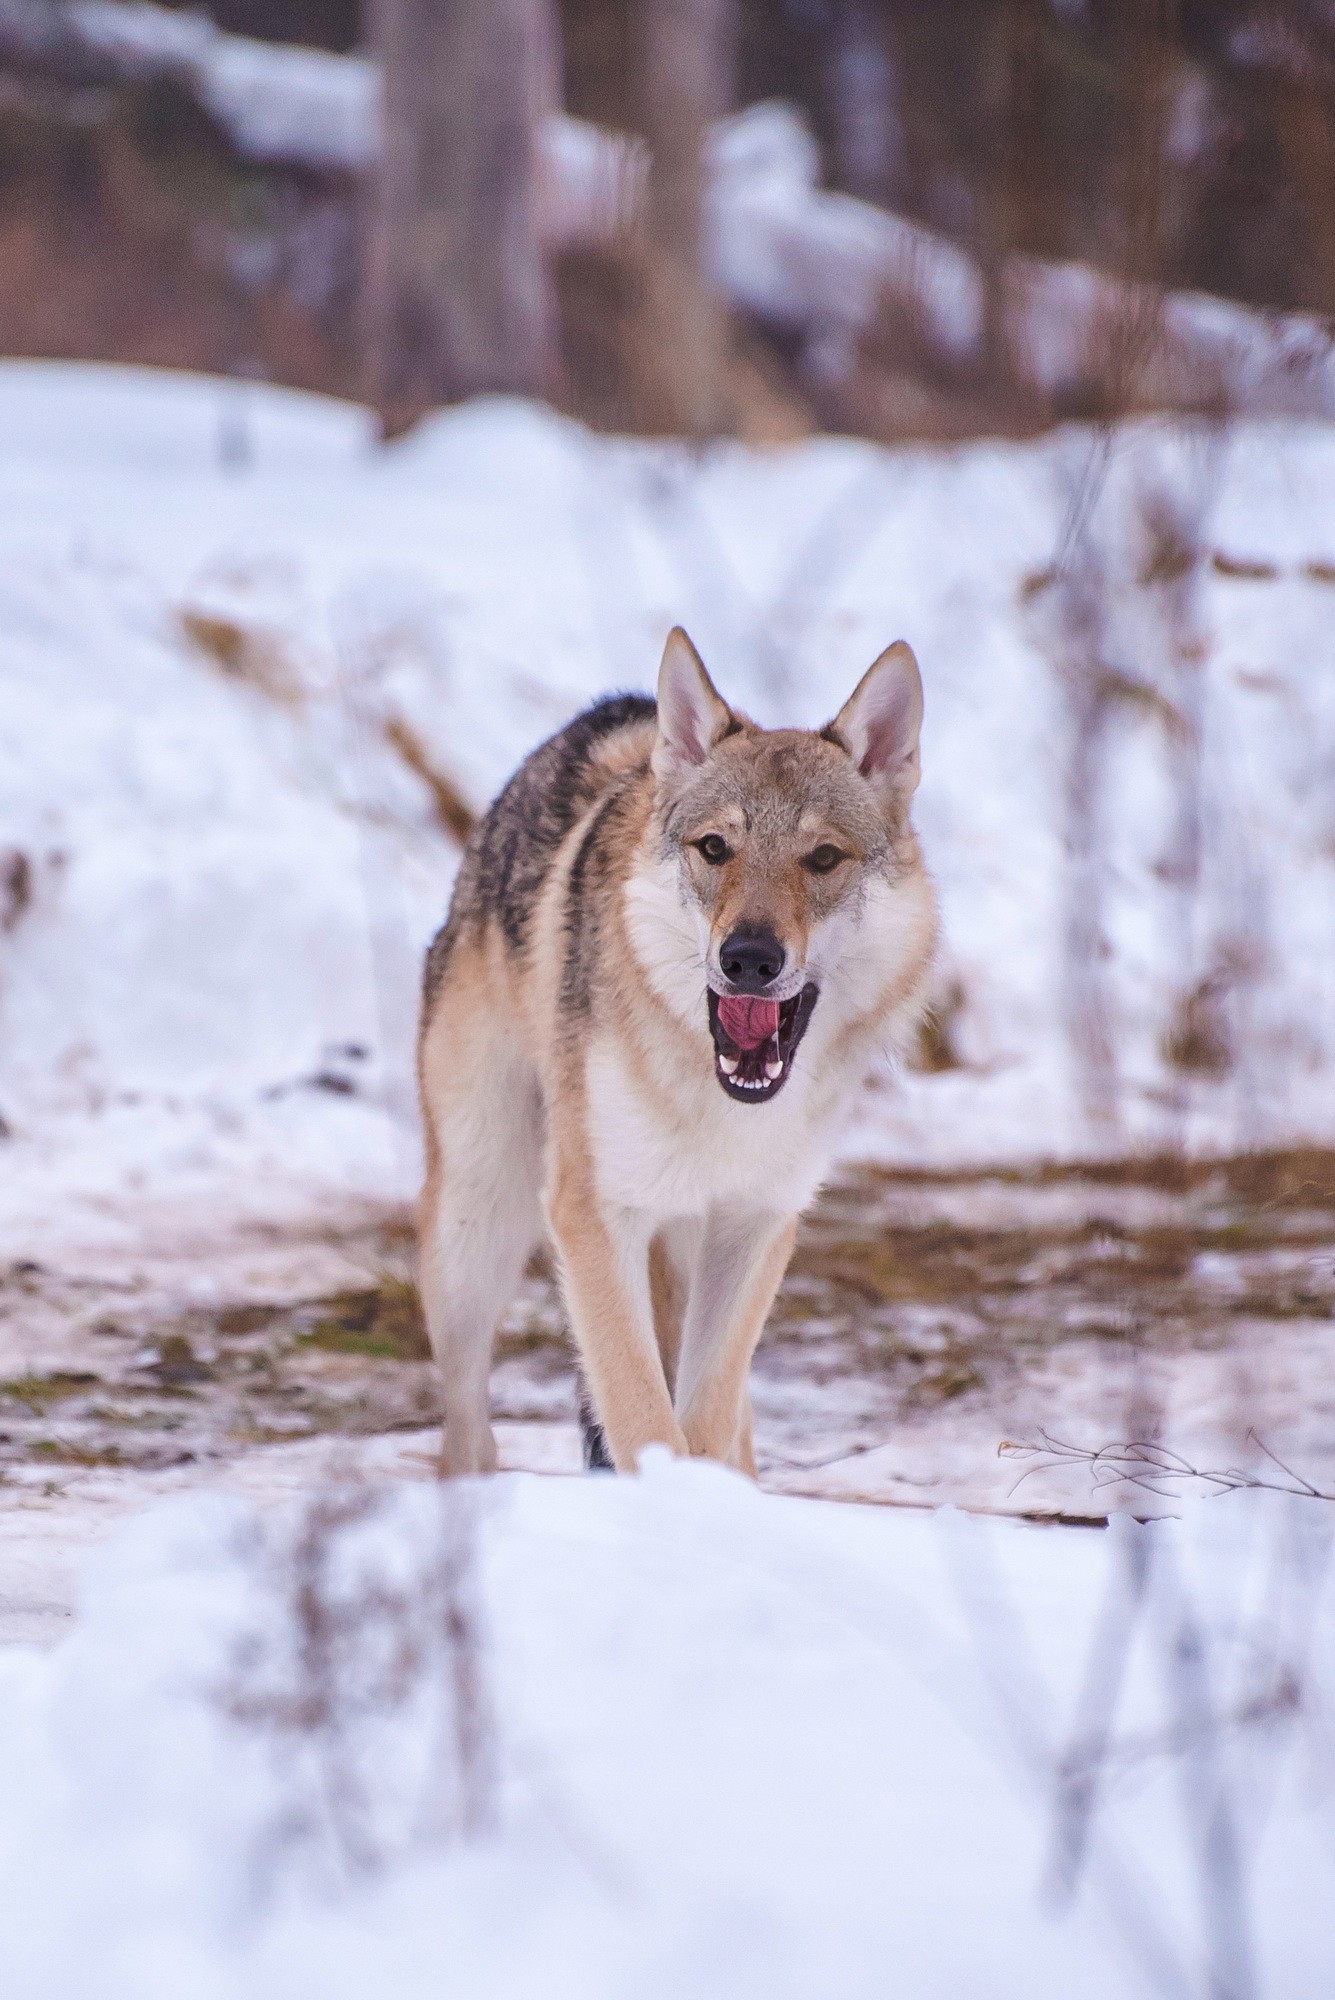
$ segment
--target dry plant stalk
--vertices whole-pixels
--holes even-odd
[[[281,1787],[281,1802],[255,1863],[266,1888],[278,1862],[305,1863],[333,1882],[374,1874],[415,1847],[479,1835],[492,1819],[496,1787],[496,1735],[474,1579],[475,1497],[457,1488],[438,1488],[439,1521],[423,1558],[406,1535],[393,1570],[361,1532],[378,1526],[386,1513],[386,1493],[358,1484],[326,1487],[306,1502],[290,1534],[257,1528],[248,1549],[259,1588],[256,1624],[236,1649],[227,1681],[215,1691],[219,1708],[247,1737],[264,1745]]]
[[[300,678],[276,637],[221,614],[185,607],[179,614],[180,630],[193,649],[228,677],[256,688],[276,700],[289,705],[299,701],[302,693]]]
[[[1233,1062],[1232,1039],[1219,1024],[1224,972],[1200,965],[1203,894],[1203,666],[1206,655],[1194,601],[1205,558],[1201,535],[1227,443],[1226,412],[1218,410],[1183,444],[1185,467],[1161,456],[1151,435],[1131,434],[1137,461],[1120,525],[1110,476],[1119,420],[1138,407],[1163,343],[1159,290],[1169,188],[1165,183],[1164,121],[1169,99],[1169,8],[1159,0],[1137,0],[1125,10],[1123,68],[1129,131],[1124,206],[1127,311],[1108,331],[1098,371],[1111,388],[1111,402],[1070,505],[1056,562],[1031,589],[1054,613],[1047,640],[1067,704],[1065,977],[1067,1026],[1086,1112],[1095,1128],[1119,1138],[1124,1132],[1108,928],[1113,876],[1111,786],[1119,717],[1134,709],[1158,722],[1168,769],[1174,817],[1159,874],[1166,887],[1178,1012],[1160,1042],[1170,1064],[1167,1147],[1185,1169],[1190,1092],[1195,1076],[1225,1074]],[[1120,1724],[1133,1640],[1148,1645],[1164,1669],[1202,1928],[1200,1967],[1174,1966],[1152,1903],[1140,1889],[1116,1889],[1124,1934],[1162,1989],[1201,1982],[1216,2000],[1250,2000],[1257,1988],[1251,1914],[1242,1857],[1246,1801],[1236,1787],[1215,1688],[1228,1662],[1200,1617],[1169,1549],[1139,1535],[1114,1550],[1102,1608],[1090,1641],[1077,1713],[1064,1745],[1054,1744],[1048,1890],[1060,1905],[1071,1902],[1083,1876],[1114,1890],[1101,1797],[1122,1750]],[[1138,1322],[1126,1409],[1127,1441],[1087,1451],[1044,1430],[1036,1442],[1002,1443],[1000,1455],[1030,1461],[1015,1485],[1037,1470],[1087,1465],[1096,1488],[1164,1494],[1192,1481],[1213,1491],[1258,1488],[1327,1499],[1248,1434],[1275,1472],[1199,1467],[1161,1443],[1162,1417],[1147,1367],[1154,1315]],[[1257,947],[1249,944],[1237,962],[1256,963]]]
[[[476,823],[478,815],[451,778],[434,762],[417,732],[400,716],[392,716],[382,725],[385,740],[427,787],[431,795],[435,816],[443,831],[460,846],[464,844]]]

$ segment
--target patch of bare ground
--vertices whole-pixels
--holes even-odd
[[[1209,1162],[1155,1160],[959,1175],[847,1170],[810,1215],[756,1361],[753,1385],[761,1478],[773,1487],[863,1499],[1101,1515],[1107,1504],[1075,1465],[1027,1482],[1020,1494],[999,1445],[1046,1429],[1098,1447],[1125,1435],[1128,1407],[1153,1408],[1159,1436],[1218,1460],[1253,1430],[1322,1482],[1335,1471],[1335,1154],[1294,1152]],[[225,1466],[277,1444],[425,1430],[439,1420],[439,1393],[412,1280],[412,1242],[404,1218],[386,1217],[268,1264],[203,1252],[166,1280],[15,1264],[0,1270],[0,1475],[15,1492],[62,1468]],[[499,1335],[492,1404],[510,1462],[573,1465],[578,1382],[558,1296],[544,1260],[536,1258]]]

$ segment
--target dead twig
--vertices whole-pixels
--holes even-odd
[[[386,741],[429,790],[436,818],[443,831],[461,846],[466,842],[479,816],[451,779],[434,763],[417,733],[399,716],[391,716],[383,724],[383,733]]]
[[[1096,1488],[1128,1483],[1160,1496],[1165,1494],[1164,1481],[1196,1481],[1215,1491],[1260,1490],[1335,1502],[1335,1494],[1319,1488],[1285,1463],[1253,1430],[1246,1437],[1284,1475],[1281,1481],[1240,1467],[1202,1468],[1166,1446],[1150,1440],[1114,1442],[1097,1447],[1079,1445],[1040,1430],[1037,1442],[1004,1440],[998,1445],[998,1456],[1015,1460],[1032,1459],[1010,1489],[1012,1495],[1031,1474],[1062,1466],[1083,1464],[1089,1467]]]
[[[215,1700],[246,1744],[261,1750],[276,1780],[273,1811],[256,1847],[256,1886],[269,1894],[278,1862],[300,1858],[337,1884],[377,1874],[415,1849],[481,1835],[493,1818],[498,1786],[498,1743],[475,1574],[476,1505],[461,1489],[440,1489],[438,1519],[415,1539],[386,1533],[390,1495],[355,1482],[317,1490],[289,1522],[251,1528],[242,1544],[253,1583],[254,1619],[241,1631]]]

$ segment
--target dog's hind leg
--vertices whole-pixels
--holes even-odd
[[[692,1217],[668,1223],[655,1234],[649,1250],[649,1275],[655,1334],[669,1392],[675,1387],[681,1347],[683,1322],[700,1241],[701,1223]]]
[[[541,1132],[537,1085],[512,1014],[487,978],[481,949],[452,958],[423,1032],[420,1066],[428,1167],[420,1214],[420,1288],[431,1345],[442,1377],[445,1408],[440,1469],[448,1476],[491,1471],[497,1462],[488,1409],[488,1382],[496,1324],[516,1291],[527,1258],[541,1232],[540,1188]]]

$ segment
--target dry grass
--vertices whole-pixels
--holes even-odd
[[[1160,1046],[1165,1061],[1184,1074],[1217,1081],[1228,1075],[1233,1066],[1233,1053],[1225,1006],[1228,985],[1220,975],[1211,974],[1199,981],[1180,1001]]]
[[[0,851],[0,932],[11,933],[31,905],[33,892],[33,869],[28,855],[19,848]]]
[[[184,637],[197,654],[229,678],[244,683],[289,706],[300,699],[302,692],[300,678],[275,636],[246,626],[235,619],[186,607],[179,614],[179,626]]]
[[[442,830],[462,847],[479,817],[455,784],[434,762],[420,738],[407,722],[398,717],[391,717],[384,725],[385,740],[426,786],[431,796],[435,816]]]
[[[1266,560],[1234,557],[1217,550],[1211,557],[1211,567],[1221,576],[1242,580],[1274,580],[1279,574],[1276,565]]]
[[[283,1784],[271,1824],[255,1857],[257,1879],[269,1894],[277,1864],[312,1867],[332,1885],[372,1873],[424,1846],[481,1833],[495,1815],[497,1744],[474,1573],[476,1496],[442,1485],[434,1531],[417,1549],[400,1541],[391,1555],[380,1538],[389,1495],[354,1482],[321,1488],[286,1523],[254,1528],[244,1544],[260,1610],[253,1629],[240,1635],[226,1678],[215,1690],[217,1705],[245,1737],[264,1743]]]

